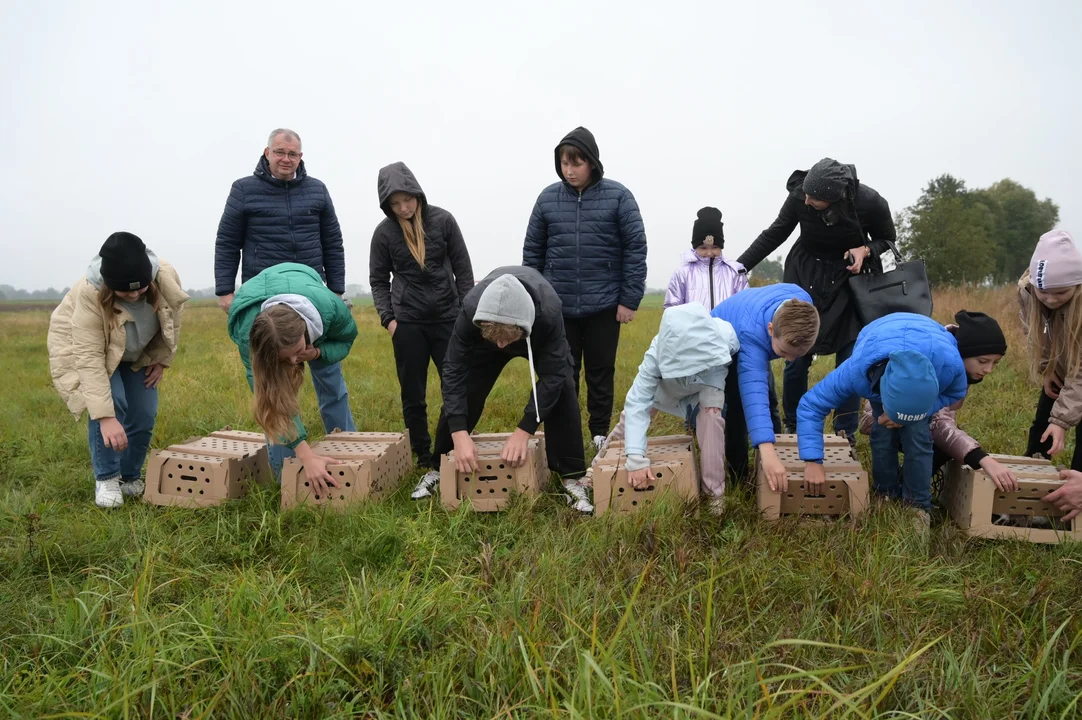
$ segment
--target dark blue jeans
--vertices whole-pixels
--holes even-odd
[[[96,481],[117,479],[132,480],[141,480],[143,465],[149,448],[158,410],[158,389],[145,387],[145,369],[132,370],[130,363],[121,363],[110,378],[110,386],[116,419],[123,427],[128,439],[128,447],[121,453],[106,446],[102,437],[99,421],[91,419],[88,424],[88,437],[92,466]]]
[[[933,469],[933,443],[931,435],[930,420],[905,425],[896,429],[888,428],[875,422],[870,437],[874,491],[880,495],[896,499],[901,499],[904,503],[927,511],[931,511],[931,481]],[[873,414],[877,421],[883,413],[882,404],[873,401],[871,405]],[[903,457],[903,462],[899,471],[899,449]]]
[[[808,379],[812,358],[810,354],[793,361],[786,362],[783,374],[783,395],[782,402],[785,418],[786,432],[797,433],[797,409],[801,399],[808,389]],[[833,428],[835,433],[844,431],[852,444],[855,440],[859,421],[860,397],[854,396],[845,400],[834,412]],[[855,342],[844,347],[835,354],[835,369],[852,355]]]

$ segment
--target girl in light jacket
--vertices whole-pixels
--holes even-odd
[[[82,278],[77,281],[52,314],[48,334],[51,376],[57,390],[76,419],[88,411],[88,438],[92,466],[96,481],[95,502],[101,508],[121,507],[125,498],[143,495],[142,471],[158,411],[158,386],[165,368],[170,367],[176,354],[183,304],[188,300],[175,269],[148,250],[140,238],[128,232],[118,232],[110,235]]]

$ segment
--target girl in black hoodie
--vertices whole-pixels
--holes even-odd
[[[474,285],[471,262],[461,231],[451,213],[429,204],[416,178],[404,163],[398,162],[382,168],[378,175],[378,195],[380,207],[388,217],[375,228],[370,251],[370,282],[374,303],[382,325],[391,335],[401,392],[404,421],[419,465],[431,465],[431,440],[428,427],[426,397],[429,360],[433,361],[442,378],[443,360],[462,298]],[[423,480],[412,497],[426,497],[431,490]]]

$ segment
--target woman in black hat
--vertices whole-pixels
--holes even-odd
[[[51,316],[48,338],[50,369],[56,389],[77,419],[87,410],[91,462],[96,481],[95,502],[101,508],[122,506],[125,497],[143,495],[142,470],[156,419],[158,403],[157,388],[163,373],[175,357],[183,305],[188,300],[175,269],[148,250],[140,238],[128,232],[116,232],[107,239],[83,276],[75,283]]]

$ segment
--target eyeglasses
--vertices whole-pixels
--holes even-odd
[[[275,149],[277,150],[272,150],[272,154],[281,159],[286,158],[292,161],[298,160],[301,156],[301,154],[296,152],[283,150],[281,149]]]

